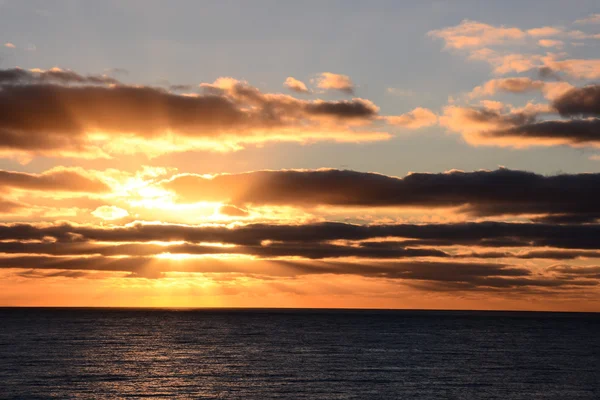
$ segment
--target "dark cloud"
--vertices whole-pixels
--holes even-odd
[[[36,147],[54,146],[59,147],[81,139],[86,129],[114,132],[133,133],[150,136],[162,133],[164,129],[172,129],[193,134],[195,129],[216,130],[247,122],[247,118],[226,98],[211,96],[196,98],[173,95],[159,89],[118,86],[113,88],[99,87],[71,87],[52,85],[7,86],[0,90],[0,128],[11,135],[1,135],[0,145],[17,147],[21,146]]]
[[[257,272],[263,276],[292,276],[334,274],[339,275],[347,275],[403,281],[412,286],[433,286],[440,290],[511,290],[534,287],[552,289],[573,289],[597,286],[599,282],[594,268],[585,269],[566,267],[550,269],[550,275],[545,276],[534,274],[526,268],[496,263],[409,261],[360,262],[320,261],[275,261],[264,270]],[[47,273],[37,271],[50,269],[59,270],[55,276],[70,276],[75,271],[100,271],[129,272],[131,277],[160,278],[166,272],[239,273],[246,273],[252,270],[256,272],[258,267],[252,264],[248,265],[221,262],[217,260],[181,260],[175,263],[168,260],[149,257],[137,257],[113,258],[93,256],[84,258],[79,257],[19,256],[0,258],[0,268],[24,268],[27,276],[47,277]]]
[[[419,246],[442,246],[473,245],[485,247],[552,247],[556,248],[600,250],[600,224],[570,225],[490,222],[416,225],[412,224],[384,225],[356,225],[341,223],[328,222],[299,225],[285,225],[251,224],[234,227],[216,226],[192,226],[161,224],[146,224],[136,223],[125,226],[107,227],[82,226],[65,224],[38,226],[31,224],[0,224],[0,240],[7,241],[46,240],[55,240],[59,242],[86,242],[91,241],[120,242],[181,241],[193,243],[203,242],[231,244],[245,246],[260,246],[265,240],[283,244],[298,243],[311,244],[339,240],[363,241],[371,239],[390,238],[403,238],[398,243],[404,248]],[[377,243],[363,246],[378,246]]]
[[[255,224],[230,228],[222,226],[146,225],[138,223],[122,227],[93,227],[89,226],[13,224],[0,225],[0,268],[21,268],[28,277],[81,276],[78,271],[109,271],[130,273],[131,277],[160,278],[166,272],[240,273],[267,276],[292,276],[322,274],[339,274],[402,281],[411,286],[443,291],[471,291],[568,290],[597,286],[600,280],[597,268],[562,266],[553,266],[545,271],[535,272],[527,267],[495,262],[466,261],[467,258],[494,259],[549,259],[560,260],[600,257],[600,225],[565,225],[487,222],[425,225],[354,225],[339,223],[321,223],[301,225],[277,225]],[[493,246],[541,247],[530,251],[486,251],[454,254],[434,248],[434,246]],[[203,258],[184,258],[176,261],[156,256],[167,254],[208,255],[231,254],[254,256],[262,260]],[[150,243],[157,240],[186,242],[161,245]],[[200,242],[231,244],[236,246],[210,246]],[[47,269],[62,271],[55,273],[36,272]],[[597,251],[575,250],[589,248]]]
[[[600,119],[596,118],[590,119],[553,120],[521,125],[506,130],[492,131],[485,133],[486,136],[502,137],[511,136],[522,138],[556,139],[565,141],[571,144],[600,144]]]
[[[564,279],[573,279],[580,278],[593,279],[595,280],[600,279],[600,266],[587,266],[581,267],[565,265],[559,265],[548,268],[548,272],[555,273],[559,275]]]
[[[12,68],[14,69],[0,70],[0,84],[3,85],[11,84],[16,85],[42,83],[75,84],[85,84],[102,85],[119,84],[119,81],[111,77],[103,75],[81,75],[73,71],[60,69],[56,68],[48,70],[26,70],[18,68]]]
[[[564,144],[576,146],[589,145],[600,146],[600,110],[600,85],[592,85],[584,87],[571,89],[554,100],[551,105],[543,106],[530,105],[522,110],[504,114],[496,110],[450,106],[445,108],[445,115],[442,119],[442,124],[454,131],[461,132],[469,142],[477,144],[481,143],[522,146],[537,145],[555,145]],[[540,114],[559,113],[564,119],[538,120]]]
[[[350,101],[327,102],[321,101],[312,103],[306,105],[306,110],[308,114],[319,116],[333,116],[337,118],[372,118],[376,116],[378,109],[370,102],[359,99],[354,99]]]
[[[0,253],[11,254],[31,254],[61,256],[76,256],[91,255],[114,256],[150,256],[163,253],[178,254],[208,255],[221,254],[238,254],[255,256],[261,258],[296,257],[311,259],[337,258],[348,257],[382,259],[428,257],[449,257],[447,253],[439,250],[431,249],[408,248],[398,245],[387,247],[361,246],[349,246],[324,243],[273,243],[266,245],[244,245],[232,247],[209,246],[190,243],[165,245],[136,243],[109,245],[86,242],[45,242],[37,243],[14,241],[0,242]]]
[[[382,140],[382,135],[367,135],[353,130],[352,125],[358,122],[369,122],[377,116],[378,109],[371,102],[361,99],[346,101],[309,101],[278,94],[265,94],[247,84],[234,81],[224,84],[203,86],[208,93],[191,96],[172,93],[160,88],[122,85],[108,77],[82,76],[71,71],[53,70],[38,72],[13,69],[0,71],[0,148],[34,152],[66,151],[79,156],[99,157],[101,145],[88,139],[87,134],[98,132],[113,139],[134,138],[146,140],[164,136],[168,133],[189,139],[209,139],[235,142],[270,140],[299,140],[303,137],[344,140]],[[181,85],[175,89],[184,90]],[[109,150],[116,151],[113,145]]]
[[[426,257],[447,258],[480,258],[484,259],[501,258],[567,260],[585,258],[600,258],[600,251],[574,250],[557,250],[547,249],[522,252],[506,251],[472,252],[452,254],[433,248],[414,248],[401,241],[362,242],[347,244],[335,244],[327,242],[301,241],[268,241],[267,243],[238,245],[233,247],[210,246],[201,244],[190,243],[163,245],[151,244],[142,242],[122,244],[100,244],[82,239],[82,240],[54,242],[50,241],[38,242],[8,241],[0,242],[0,253],[11,254],[31,254],[61,256],[79,256],[90,255],[113,256],[150,256],[163,253],[203,255],[232,254],[249,255],[262,258],[298,257],[308,259],[342,258],[346,257],[370,259],[393,259]],[[486,247],[485,239],[479,242],[471,241],[452,240],[433,242],[422,240],[418,245],[443,246],[478,244]],[[527,238],[522,238],[520,243],[515,242],[507,244],[521,247],[533,245]]]
[[[58,277],[77,278],[86,277],[90,275],[88,272],[80,271],[70,271],[68,270],[52,272],[44,272],[40,270],[34,269],[31,269],[17,273],[18,276],[26,278],[51,278]]]
[[[553,105],[562,116],[600,116],[600,85],[591,85],[585,87],[572,89],[561,96],[554,101]],[[600,135],[598,128],[598,123],[596,119],[596,140]]]
[[[238,174],[223,174],[208,178],[198,175],[179,175],[163,183],[164,187],[175,192],[182,202],[211,201],[223,201],[239,205],[289,205],[308,207],[320,205],[366,207],[460,207],[460,211],[476,216],[538,214],[560,217],[567,222],[592,222],[600,212],[600,203],[595,200],[600,194],[600,174],[568,174],[548,176],[522,171],[499,169],[494,171],[481,171],[471,172],[453,171],[435,174],[415,173],[399,178],[379,174],[342,170],[298,170],[260,171]]]
[[[586,223],[595,221],[600,219],[600,213],[586,213],[582,212],[577,214],[558,214],[548,215],[536,218],[532,218],[534,222],[552,223],[561,224],[571,224]]]
[[[47,191],[61,191],[84,192],[105,192],[109,191],[109,187],[104,183],[98,179],[90,176],[86,176],[83,172],[76,169],[60,168],[56,168],[40,174],[35,174],[20,172],[0,170],[0,187],[5,189],[12,188]]]
[[[538,70],[538,76],[542,79],[552,79],[561,81],[562,79],[558,71],[556,71],[548,67],[540,67]]]
[[[585,258],[600,258],[600,252],[596,251],[572,250],[537,250],[535,251],[530,251],[518,253],[505,251],[491,252],[473,252],[460,254],[456,257],[485,258],[492,258],[496,259],[501,258],[536,259],[570,260]]]
[[[482,108],[447,106],[441,121],[442,125],[462,134],[468,142],[476,144],[497,144],[503,146],[513,146],[524,147],[534,145],[560,145],[564,144],[578,147],[586,145],[599,146],[600,142],[600,85],[591,85],[579,88],[573,88],[558,96],[550,105],[541,105],[529,104],[521,110],[513,110],[508,113],[502,113],[496,110]],[[544,114],[549,114],[559,113],[562,119],[541,120],[539,117]]]

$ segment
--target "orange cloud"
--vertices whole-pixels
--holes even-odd
[[[303,82],[296,79],[292,77],[288,77],[284,82],[284,86],[285,86],[291,90],[300,93],[308,93],[309,91],[305,84]]]
[[[540,105],[530,104],[520,109],[512,109],[507,113],[502,113],[502,109],[495,109],[449,106],[444,109],[444,113],[440,120],[441,126],[446,126],[449,130],[461,133],[467,142],[474,144],[482,144],[517,147],[525,147],[535,145],[544,145],[542,146],[565,144],[576,147],[581,146],[600,146],[600,142],[597,134],[600,124],[600,88],[597,84],[579,88],[571,88],[562,85],[550,89],[545,95],[550,96],[556,95],[551,91],[560,91],[559,97],[553,98],[552,105]],[[545,113],[557,113],[568,119],[543,120],[537,120],[537,116]],[[578,118],[582,116],[587,118]]]
[[[475,87],[469,94],[469,98],[474,98],[486,96],[492,96],[499,92],[518,93],[522,93],[534,91],[542,91],[545,97],[551,100],[558,97],[574,87],[570,84],[564,81],[556,82],[547,82],[540,80],[535,80],[525,77],[514,77],[508,78],[493,79],[480,86]]]
[[[338,90],[344,92],[348,94],[353,94],[354,90],[354,85],[350,78],[347,75],[337,74],[329,72],[322,72],[317,79],[317,86],[322,89],[329,90]]]
[[[463,20],[459,25],[438,30],[430,31],[427,35],[444,40],[446,47],[453,49],[462,49],[482,47],[490,45],[496,45],[525,38],[527,34],[518,28],[501,26],[497,27],[487,24],[469,20]]]
[[[597,14],[592,14],[589,16],[585,18],[576,20],[575,23],[578,24],[600,24],[600,13],[595,13]]]
[[[554,55],[550,55],[543,58],[544,65],[554,70],[563,72],[568,74],[575,78],[590,79],[596,79],[600,78],[600,59],[572,59],[558,60]]]
[[[559,40],[543,39],[538,41],[538,44],[543,47],[554,47],[561,48],[564,46],[564,42]]]
[[[469,59],[473,60],[484,61],[492,65],[494,68],[493,72],[497,74],[505,74],[511,72],[516,72],[518,73],[525,72],[543,65],[541,62],[543,56],[539,55],[530,55],[514,53],[504,54],[488,48],[484,48],[474,50],[469,54]]]
[[[535,28],[527,30],[527,34],[531,36],[538,37],[556,36],[564,33],[564,30],[561,28],[546,26],[547,27]]]
[[[430,109],[419,107],[407,113],[397,116],[391,116],[385,117],[386,121],[391,125],[400,126],[410,129],[416,129],[431,126],[437,124],[437,117]]]
[[[495,95],[498,91],[516,93],[521,93],[529,91],[538,90],[544,87],[545,82],[524,77],[512,78],[494,79],[487,82],[483,85],[477,87],[470,93],[470,97],[478,97]]]

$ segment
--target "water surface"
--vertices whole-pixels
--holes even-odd
[[[141,398],[329,399],[600,399],[600,314],[494,312],[309,310],[192,310],[0,308],[0,398]]]

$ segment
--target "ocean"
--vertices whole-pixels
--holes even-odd
[[[331,310],[211,309],[206,310],[55,308],[0,308],[0,399],[61,398],[66,399],[140,398],[287,399],[600,399],[600,314],[511,312]]]

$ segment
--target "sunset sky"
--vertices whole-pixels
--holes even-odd
[[[600,311],[600,4],[596,1],[418,1],[172,1],[0,1],[0,306],[322,307],[551,310]]]

